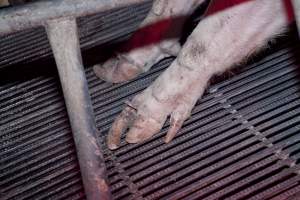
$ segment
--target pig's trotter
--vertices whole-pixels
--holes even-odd
[[[125,45],[120,49],[125,49],[122,53],[118,53],[103,64],[95,65],[94,70],[95,74],[100,78],[106,81],[116,83],[127,81],[134,78],[140,74],[149,70],[155,63],[164,58],[170,56],[176,56],[178,53],[181,47],[179,43],[179,39],[184,22],[197,6],[196,4],[200,4],[203,0],[190,0],[186,1],[180,0],[155,0],[152,8],[148,15],[141,25],[139,29]]]
[[[185,121],[190,115],[192,109],[203,93],[209,80],[214,74],[223,72],[235,64],[240,62],[251,53],[264,46],[269,39],[282,32],[283,27],[287,25],[287,19],[284,12],[284,6],[281,0],[276,0],[272,1],[266,0],[254,0],[231,7],[210,16],[199,23],[183,47],[175,61],[154,81],[151,86],[135,97],[119,116],[114,123],[108,137],[108,145],[112,150],[118,147],[120,139],[120,135],[129,128],[126,139],[130,143],[135,143],[143,141],[149,138],[160,131],[168,116],[170,116],[170,126],[165,139],[166,143],[170,142],[175,136]]]
[[[161,130],[168,116],[170,116],[170,127],[166,136],[165,141],[167,143],[173,139],[185,120],[189,117],[192,109],[204,90],[209,76],[202,76],[200,80],[196,75],[195,71],[180,64],[179,59],[186,54],[181,53],[181,54],[177,59],[151,86],[135,97],[133,99],[125,108],[117,118],[113,124],[108,137],[107,141],[109,149],[115,149],[118,147],[120,140],[120,136],[129,128],[127,133],[126,140],[129,143],[136,143],[144,141],[148,139]]]

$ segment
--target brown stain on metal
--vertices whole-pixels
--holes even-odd
[[[96,150],[95,153],[95,155],[100,156],[102,155],[100,151],[98,150]]]
[[[101,178],[97,177],[95,177],[95,183],[96,183],[99,190],[102,191],[107,192],[108,190],[109,189],[107,184],[105,180]]]

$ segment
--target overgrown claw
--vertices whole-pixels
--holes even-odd
[[[120,143],[120,139],[122,134],[129,128],[136,117],[136,110],[130,106],[127,105],[121,113],[116,119],[113,124],[110,130],[109,131],[107,139],[107,145],[109,149],[113,150],[117,149]]]
[[[165,139],[165,143],[169,143],[176,135],[177,133],[181,128],[184,122],[184,120],[175,120],[175,119],[171,117],[170,123],[170,127],[168,131]]]

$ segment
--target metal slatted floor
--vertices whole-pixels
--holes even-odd
[[[103,144],[111,189],[115,199],[285,199],[300,191],[299,176],[300,146],[300,77],[298,61],[300,51],[299,44],[292,42],[248,66],[236,75],[226,80],[211,86],[195,108],[192,117],[187,121],[177,137],[170,144],[163,144],[163,138],[169,124],[164,125],[163,130],[152,139],[142,144],[128,145],[123,140],[120,149],[111,151]],[[0,86],[0,199],[84,199],[84,195],[72,137],[57,77],[40,77]],[[113,120],[122,108],[124,100],[130,98],[148,86],[171,62],[171,58],[163,61],[147,73],[128,83],[114,85],[100,81],[94,75],[91,69],[87,69],[87,75],[96,116],[97,125],[100,131],[100,140],[104,142],[104,137]]]
[[[256,199],[273,198],[282,199],[299,190],[298,160],[300,147],[299,142],[300,137],[299,128],[300,94],[298,63],[296,56],[299,52],[299,48],[292,49],[282,49],[275,53],[248,67],[238,75],[228,80],[212,86],[195,108],[192,115],[173,142],[167,145],[162,142],[168,123],[161,132],[148,142],[138,145],[128,145],[123,142],[121,148],[113,152],[105,150],[108,161],[109,175],[112,184],[112,190],[117,200],[124,198],[131,193],[137,199],[244,199]],[[114,90],[98,85],[91,87],[91,91],[101,91],[93,95],[99,128],[101,132],[106,133],[116,113],[120,112],[122,100],[129,98],[148,85],[159,73],[165,62],[138,80],[122,86],[115,86]]]

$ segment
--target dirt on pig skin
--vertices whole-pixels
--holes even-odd
[[[126,134],[126,140],[130,143],[142,142],[150,138],[161,129],[168,117],[170,117],[170,126],[165,139],[166,144],[172,140],[190,114],[195,104],[201,97],[206,88],[211,77],[224,72],[244,60],[259,49],[266,47],[268,41],[284,32],[286,28],[294,19],[290,2],[286,0],[216,0],[211,2],[203,20],[199,23],[188,38],[184,45],[180,48],[178,37],[166,37],[175,27],[178,34],[181,30],[185,20],[181,21],[180,26],[174,26],[175,21],[170,20],[183,16],[187,17],[205,0],[156,0],[151,11],[141,26],[142,31],[138,31],[126,45],[133,47],[108,61],[102,65],[98,65],[94,67],[96,74],[105,80],[111,82],[120,82],[129,80],[150,69],[153,64],[173,52],[177,57],[171,65],[146,89],[128,102],[121,114],[115,120],[109,132],[107,141],[109,149],[115,149],[119,146],[121,134]],[[142,29],[152,24],[161,24],[153,29]],[[145,36],[150,38],[142,40]],[[156,32],[152,37],[152,32]],[[142,43],[147,40],[147,44]]]

